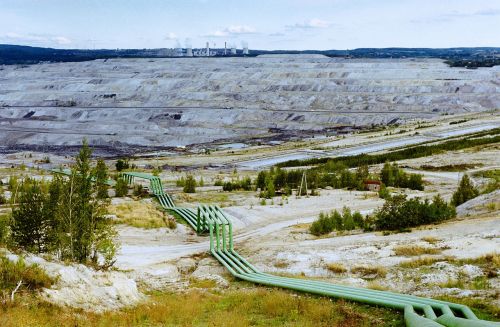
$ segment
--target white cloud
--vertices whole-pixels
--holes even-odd
[[[298,23],[291,25],[287,25],[286,28],[289,29],[309,29],[322,28],[326,28],[330,26],[331,24],[330,22],[316,18],[314,18],[309,20],[302,23]]]
[[[3,35],[0,35],[0,39],[3,39],[10,43],[33,43],[37,45],[49,46],[56,45],[68,45],[72,43],[72,40],[64,36],[56,35],[32,34],[22,34],[14,32],[8,32]]]
[[[61,45],[67,45],[72,43],[72,41],[66,37],[62,36],[56,36],[51,38],[51,40],[52,40],[58,44]]]
[[[171,32],[169,32],[165,37],[166,40],[177,40],[178,38],[178,37],[175,33]]]
[[[255,28],[250,26],[244,25],[232,25],[230,26],[225,28],[221,30],[217,30],[213,32],[206,35],[204,36],[213,37],[224,37],[241,35],[248,34],[254,34],[257,32]]]

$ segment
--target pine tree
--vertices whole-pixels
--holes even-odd
[[[364,219],[362,215],[359,211],[355,211],[352,216],[354,223],[357,228],[364,228]]]
[[[46,199],[46,195],[42,190],[39,182],[32,180],[26,180],[22,186],[22,191],[19,196],[19,206],[13,209],[12,214],[12,224],[11,226],[12,238],[16,245],[28,251],[40,253],[45,252],[47,241],[47,232],[49,225],[45,212],[44,207]]]
[[[479,192],[474,186],[472,182],[467,174],[464,174],[456,191],[453,195],[452,198],[451,203],[455,206],[457,206],[465,202],[478,196]]]
[[[331,215],[330,218],[332,220],[333,224],[335,230],[342,231],[344,230],[344,228],[342,216],[337,210],[334,210]]]
[[[348,207],[345,207],[344,206],[342,216],[343,214],[343,219],[344,229],[349,231],[355,229],[355,225],[351,211]]]
[[[192,175],[188,175],[185,180],[185,183],[183,188],[183,192],[186,193],[195,193],[196,191],[196,182],[193,176]]]

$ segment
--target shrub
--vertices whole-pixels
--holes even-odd
[[[196,182],[193,176],[188,174],[185,180],[185,184],[183,188],[183,192],[186,193],[195,193],[196,191]]]
[[[123,170],[128,169],[130,168],[129,159],[118,159],[115,165],[117,171],[119,171],[119,172]]]
[[[29,290],[34,290],[42,288],[47,288],[52,285],[53,281],[45,272],[42,268],[35,264],[27,265],[22,257],[18,257],[17,261],[12,261],[0,254],[0,289],[6,289],[11,291],[16,288],[19,281],[22,281],[20,289]]]
[[[118,197],[122,197],[127,196],[128,192],[128,185],[126,181],[122,178],[118,178],[116,181],[115,188],[115,196]]]

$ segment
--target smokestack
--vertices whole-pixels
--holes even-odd
[[[206,42],[206,56],[210,56],[210,51],[209,42]]]
[[[224,44],[224,57],[226,55],[226,51],[227,47],[226,46],[226,41]]]
[[[189,57],[193,57],[193,54],[191,40],[188,38],[187,37],[185,41],[186,49],[186,56]]]

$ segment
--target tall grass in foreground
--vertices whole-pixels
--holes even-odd
[[[101,314],[88,313],[76,310],[59,308],[49,304],[39,302],[32,298],[26,304],[4,310],[0,313],[0,325],[4,327],[23,326],[214,326],[229,326],[233,327],[248,326],[330,326],[404,326],[402,315],[398,312],[383,308],[379,308],[290,292],[278,289],[255,288],[250,289],[230,289],[221,294],[217,294],[193,290],[183,294],[167,293],[151,295],[150,301],[133,308]],[[246,283],[237,283],[237,287],[246,287]]]

